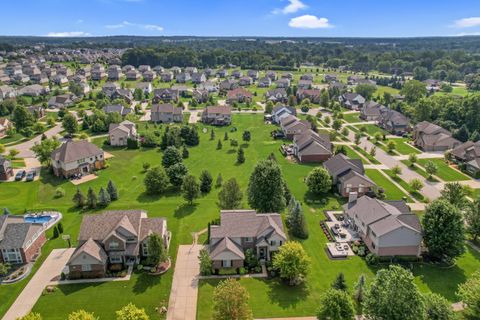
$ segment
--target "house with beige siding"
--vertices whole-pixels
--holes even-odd
[[[93,144],[85,140],[73,141],[75,140],[69,140],[65,142],[58,148],[52,152],[51,159],[53,173],[57,176],[68,178],[75,174],[88,174],[100,169],[104,168],[105,164],[104,151]]]

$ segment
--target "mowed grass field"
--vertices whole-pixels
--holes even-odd
[[[437,165],[438,169],[436,176],[437,176],[441,179],[448,182],[470,180],[471,178],[461,172],[456,170],[451,167],[442,159],[419,159],[418,162],[420,165],[424,167],[427,162],[431,161]]]
[[[413,202],[411,198],[396,186],[392,181],[382,174],[379,170],[373,169],[366,169],[365,174],[380,188],[384,189],[387,200],[402,200],[404,196],[407,198],[407,202]]]
[[[305,165],[289,162],[280,155],[279,148],[282,142],[271,140],[270,133],[275,127],[263,124],[263,115],[233,115],[233,126],[222,128],[214,128],[216,139],[210,140],[210,128],[200,135],[200,145],[189,149],[190,157],[184,161],[191,173],[198,177],[203,169],[209,170],[215,180],[220,172],[224,181],[235,176],[244,193],[247,188],[249,177],[256,163],[274,153],[291,191],[302,204],[311,237],[301,243],[313,261],[305,285],[292,288],[277,280],[243,279],[239,281],[247,288],[251,298],[250,303],[255,317],[311,316],[316,312],[321,294],[327,289],[340,271],[344,272],[351,293],[359,276],[364,274],[370,282],[377,269],[369,267],[363,259],[355,256],[345,260],[333,261],[328,258],[325,251],[326,238],[319,225],[326,209],[339,209],[344,200],[331,195],[313,196],[307,192],[304,179],[315,165]],[[160,165],[163,153],[156,149],[129,150],[105,148],[115,156],[108,161],[110,167],[98,172],[99,178],[79,186],[85,194],[89,186],[96,191],[112,179],[118,187],[120,198],[109,206],[107,210],[124,209],[143,209],[152,217],[166,217],[173,236],[170,251],[171,258],[175,261],[178,245],[192,243],[191,233],[205,228],[208,222],[219,216],[219,209],[216,202],[219,190],[214,188],[210,193],[196,200],[193,206],[187,205],[178,190],[171,189],[164,196],[149,196],[144,193],[142,164],[147,161],[153,166]],[[116,311],[129,302],[145,308],[151,319],[161,319],[155,308],[167,303],[171,288],[173,269],[159,278],[135,273],[130,281],[92,284],[61,285],[55,292],[43,295],[34,307],[34,311],[41,313],[46,320],[64,320],[71,311],[82,309],[93,312],[101,319],[113,319]],[[83,215],[98,213],[102,209],[80,213],[73,205],[71,199],[76,189],[70,182],[56,178],[44,171],[40,180],[29,183],[0,183],[0,207],[7,207],[14,213],[21,214],[26,210],[56,209],[64,214],[63,224],[65,232],[76,240]],[[451,301],[456,301],[455,292],[459,283],[480,267],[479,255],[468,250],[458,261],[454,269],[441,269],[428,265],[413,266],[415,281],[423,292],[433,291],[441,294]],[[199,290],[198,319],[211,319],[212,295],[216,281],[201,281]],[[223,139],[225,133],[240,141],[243,130],[251,130],[252,140],[245,147],[246,162],[240,165],[236,164],[236,153]],[[13,285],[0,286],[0,317],[4,314],[26,284],[28,279]],[[35,265],[35,271],[52,249],[66,246],[65,242],[59,238],[47,242],[42,251],[42,256]],[[54,194],[57,187],[61,187],[67,192],[64,198],[55,198]],[[216,149],[218,139],[222,139],[223,147],[220,151]],[[323,197],[327,200],[325,205],[319,204]],[[245,196],[243,207],[248,208]],[[152,124],[148,130],[156,130]],[[236,133],[230,130],[236,126]],[[95,140],[100,146],[102,140]],[[143,123],[139,129],[145,130]],[[200,132],[203,126],[199,125]]]

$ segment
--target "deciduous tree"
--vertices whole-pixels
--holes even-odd
[[[316,167],[310,172],[305,181],[305,182],[308,187],[309,191],[315,194],[327,193],[331,189],[332,185],[332,180],[329,173],[325,168],[321,167]]]
[[[253,319],[251,310],[248,305],[249,295],[247,291],[240,283],[240,282],[234,279],[228,279],[219,283],[217,287],[215,288],[213,296],[213,319],[220,320],[249,320]]]
[[[287,281],[291,285],[296,285],[304,281],[310,266],[311,261],[300,243],[293,241],[289,241],[282,245],[274,256],[272,265],[279,273],[281,278]]]
[[[319,305],[321,306],[317,312],[317,319],[322,320],[346,320],[353,319],[355,314],[353,305],[352,301],[350,297],[345,291],[333,289],[329,289],[329,290],[322,294]]]
[[[116,320],[148,320],[150,319],[143,308],[140,308],[136,307],[133,303],[129,303],[129,304],[125,306],[121,309],[117,311],[116,312]]]
[[[238,209],[241,205],[243,194],[238,183],[235,178],[231,178],[223,184],[223,188],[218,195],[220,208],[226,210],[234,209]]]

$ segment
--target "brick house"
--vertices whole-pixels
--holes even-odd
[[[222,210],[220,213],[220,225],[210,225],[210,242],[208,248],[213,265],[213,269],[230,268],[239,268],[244,266],[245,250],[252,249],[254,253],[260,261],[270,261],[279,247],[287,241],[280,214],[276,213],[270,213],[258,214],[253,210]]]
[[[0,218],[0,261],[4,263],[17,264],[22,264],[34,261],[40,253],[41,248],[46,241],[43,225],[36,223],[26,223],[23,216],[1,215]]]
[[[86,174],[91,173],[96,170],[102,169],[105,165],[104,151],[93,144],[85,140],[74,141],[69,139],[58,148],[52,152],[51,159],[53,169],[53,173],[57,176],[62,176],[66,178],[79,173]]]

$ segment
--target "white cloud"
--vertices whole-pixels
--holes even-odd
[[[293,28],[310,29],[330,28],[334,26],[330,24],[329,25],[329,20],[326,18],[319,18],[313,15],[305,15],[294,18],[292,18],[289,23],[289,26]]]
[[[288,0],[289,2],[289,4],[282,9],[276,9],[271,12],[274,14],[278,14],[282,13],[283,14],[287,14],[294,13],[302,9],[304,9],[308,7],[308,6],[303,3],[302,1],[298,0]]]
[[[50,37],[84,37],[91,36],[91,34],[86,32],[80,31],[72,31],[70,32],[50,32],[45,36]]]
[[[463,32],[461,33],[455,34],[452,36],[479,36],[480,34],[480,32]]]
[[[470,18],[465,18],[457,20],[454,22],[453,27],[460,28],[467,28],[480,26],[480,17],[468,17]]]
[[[163,27],[159,26],[160,25],[148,24],[141,24],[133,23],[126,21],[122,22],[118,24],[108,25],[104,26],[109,29],[118,29],[126,27],[134,27],[141,28],[146,30],[155,31],[163,31]]]

